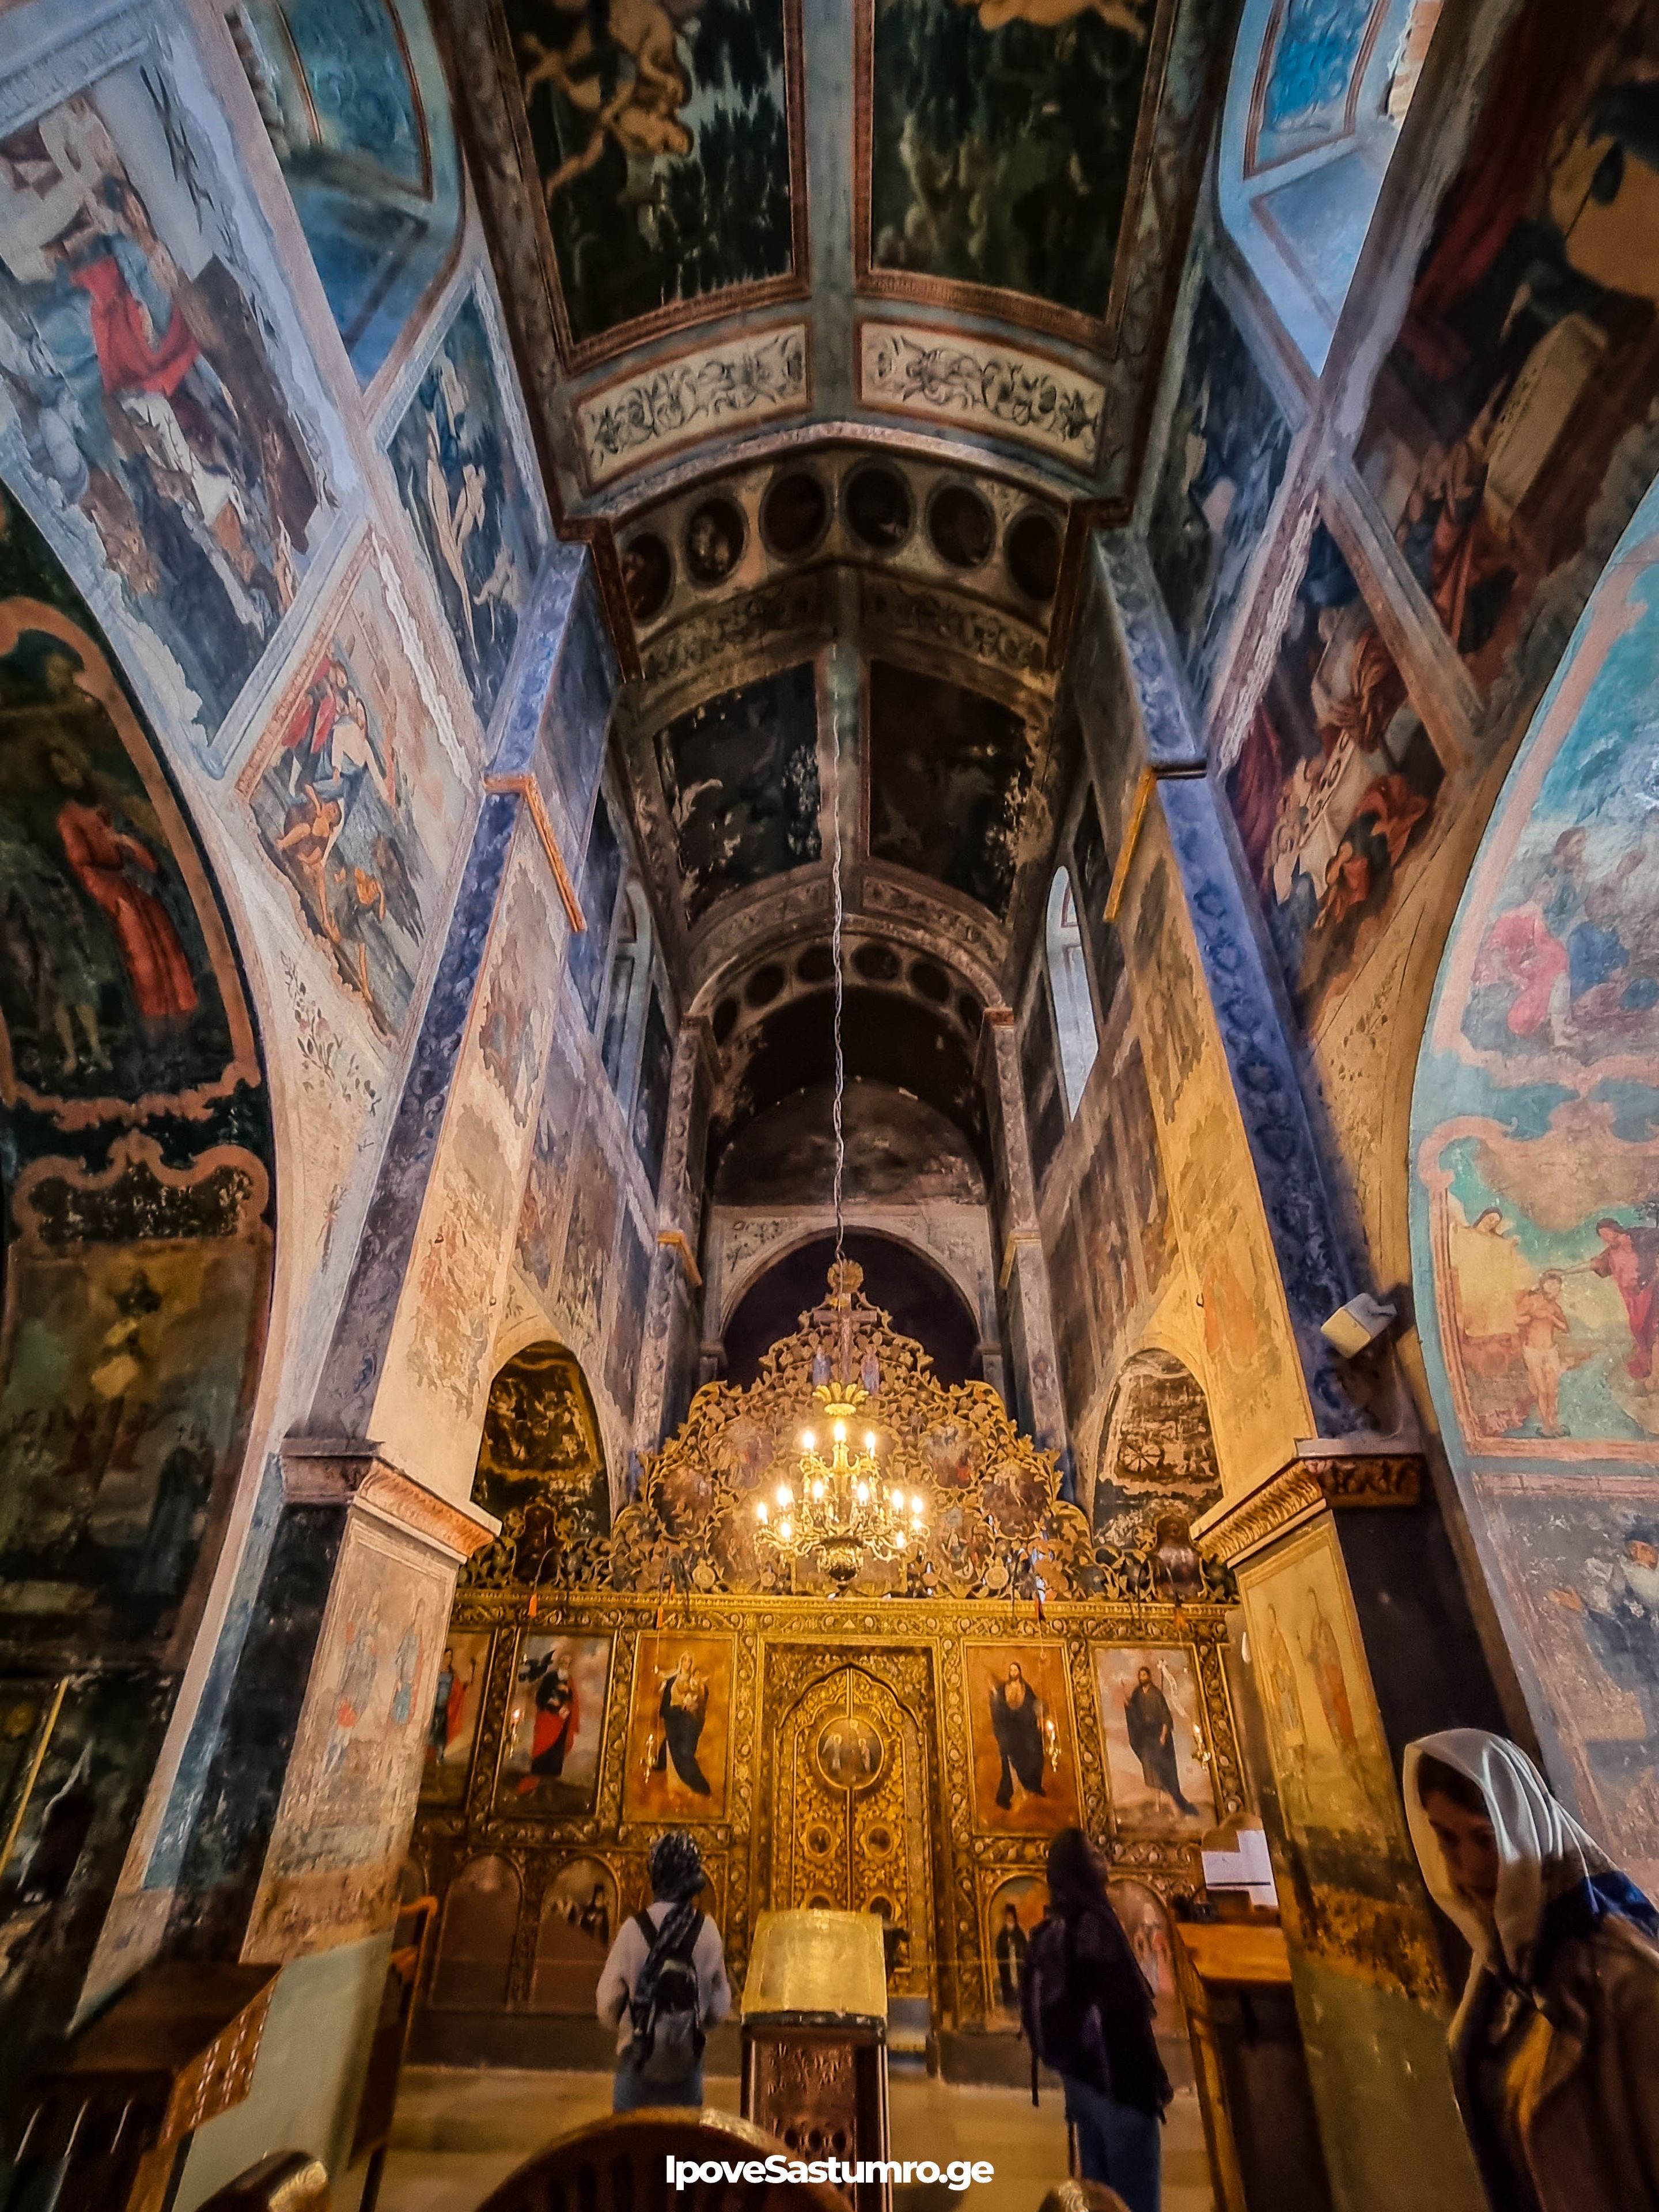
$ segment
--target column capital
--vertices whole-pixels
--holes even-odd
[[[285,1504],[295,1507],[343,1505],[395,1527],[457,1566],[492,1541],[501,1530],[501,1522],[474,1504],[444,1498],[394,1464],[372,1440],[290,1435],[279,1449]]]

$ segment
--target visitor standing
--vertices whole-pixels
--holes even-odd
[[[1413,1838],[1429,1892],[1464,1935],[1473,1954],[1470,1975],[1449,2034],[1454,2088],[1492,2212],[1659,2212],[1659,1913],[1551,1793],[1533,1762],[1510,1741],[1479,1729],[1455,1729],[1409,1744],[1404,1761],[1404,1796]]]
[[[1153,2032],[1154,1998],[1107,1894],[1104,1863],[1084,1831],[1073,1826],[1054,1837],[1048,1853],[1048,1911],[1029,1941],[1022,1990],[1022,2021],[1032,2049],[1032,2094],[1036,2102],[1038,2065],[1044,2063],[1063,2080],[1067,2118],[1076,2129],[1082,2178],[1115,2189],[1130,2212],[1160,2212],[1162,2118],[1172,2093]]]
[[[601,2021],[618,2033],[612,2110],[622,2112],[646,2107],[702,2105],[702,2060],[707,2030],[726,2017],[731,2001],[720,1931],[696,1902],[708,1880],[696,1841],[684,1832],[669,1832],[658,1838],[648,1862],[654,1902],[624,1923],[611,1948],[597,1988],[597,2011]]]

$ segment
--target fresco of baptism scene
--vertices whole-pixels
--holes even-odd
[[[0,2212],[1659,2212],[1659,0],[0,0]]]

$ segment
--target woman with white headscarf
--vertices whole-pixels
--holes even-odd
[[[1469,1978],[1449,2035],[1455,2090],[1493,2212],[1659,2212],[1659,1914],[1552,1795],[1535,1766],[1514,1744],[1481,1729],[1456,1729],[1413,1742],[1404,1755],[1404,1796],[1413,1838],[1430,1893],[1464,1935],[1474,1954]]]

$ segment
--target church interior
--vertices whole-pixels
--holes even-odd
[[[1082,2154],[1021,2011],[1056,1838],[1082,1829],[1142,1977],[1168,2077],[1167,2212],[1591,2212],[1659,2203],[1555,2173],[1504,2196],[1447,2052],[1474,1942],[1431,1871],[1407,1746],[1468,1730],[1517,1745],[1640,1927],[1659,1845],[1659,0],[2,0],[0,5],[0,2204],[9,2212],[301,2212],[260,2173],[281,2155],[339,2212],[664,2207],[660,2113],[645,2195],[510,2193],[522,2162],[610,2111],[617,2038],[595,2011],[606,1955],[649,1899],[658,1838],[695,1838],[734,2002],[708,2038],[702,2127],[997,2167],[962,2200],[914,2179],[817,2188],[817,2212],[1035,2212]]]

